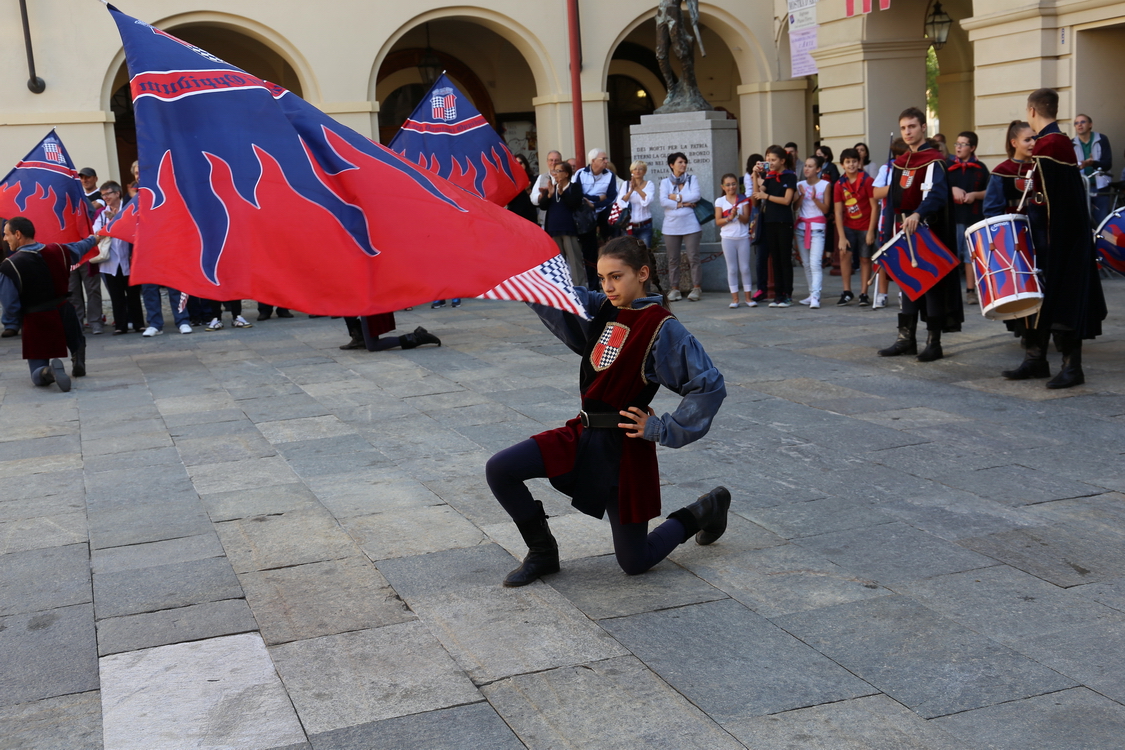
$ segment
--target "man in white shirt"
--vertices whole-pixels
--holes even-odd
[[[608,239],[612,233],[608,224],[609,208],[617,198],[617,177],[607,168],[608,156],[604,149],[596,148],[588,153],[588,166],[578,171],[576,175],[576,181],[581,188],[586,201],[594,210],[598,221],[595,230],[579,237],[587,270],[590,288],[597,289],[596,271],[598,244],[598,229],[604,239]]]
[[[556,183],[553,175],[553,171],[557,165],[563,161],[561,153],[553,150],[547,153],[547,167],[545,171],[538,175],[530,193],[532,204],[538,207],[542,207],[541,201],[545,201],[548,194],[548,186]]]

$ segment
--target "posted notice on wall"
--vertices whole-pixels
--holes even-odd
[[[816,6],[817,0],[788,0],[789,26],[790,31],[809,29],[817,26]]]
[[[790,32],[791,64],[791,74],[792,78],[818,74],[817,64],[812,54],[817,48],[817,36],[818,28],[814,27]]]

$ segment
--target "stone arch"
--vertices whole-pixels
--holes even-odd
[[[371,101],[377,101],[376,90],[380,70],[393,49],[406,34],[428,22],[448,20],[458,20],[476,24],[495,33],[510,43],[519,51],[532,73],[537,93],[556,91],[559,85],[556,71],[550,55],[533,32],[509,17],[485,8],[466,6],[452,6],[425,12],[416,16],[389,35],[374,59],[370,75],[368,88]]]

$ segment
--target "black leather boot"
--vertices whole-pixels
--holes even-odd
[[[350,341],[339,347],[342,350],[352,350],[365,348],[366,344],[362,332],[362,328],[358,318],[349,317],[345,317],[345,322],[347,326],[350,337]]]
[[[1002,371],[1001,376],[1010,380],[1019,380],[1050,377],[1050,369],[1046,354],[1049,338],[1048,334],[1035,331],[1030,331],[1021,338],[1025,351],[1025,358],[1016,369]]]
[[[1062,389],[1080,385],[1085,382],[1084,375],[1081,365],[1081,337],[1075,332],[1070,331],[1066,332],[1055,332],[1054,337],[1056,346],[1063,355],[1063,361],[1062,368],[1056,376],[1047,382],[1046,387],[1050,389]]]
[[[697,544],[704,545],[712,544],[722,536],[726,529],[731,497],[729,491],[721,486],[700,497],[693,503],[669,515],[669,517],[678,520],[685,527],[685,540],[694,534]]]
[[[75,377],[82,377],[86,375],[86,361],[85,363],[86,347],[84,340],[79,349],[73,353],[71,358],[72,362],[72,367],[71,374]]]
[[[889,347],[879,350],[878,355],[886,357],[907,354],[917,354],[916,332],[917,320],[915,315],[899,313],[898,317],[899,323],[898,336],[895,342]]]
[[[425,344],[435,344],[441,347],[441,342],[439,338],[428,332],[424,327],[419,326],[413,332],[400,337],[400,346],[404,349],[412,349]]]
[[[537,501],[538,515],[532,519],[515,524],[528,547],[528,552],[520,566],[509,573],[502,583],[506,587],[518,587],[528,585],[544,575],[559,572],[560,568],[558,545],[550,530],[541,502]]]
[[[928,330],[926,347],[918,354],[917,359],[920,362],[928,362],[943,358],[943,351],[941,345],[941,330]]]

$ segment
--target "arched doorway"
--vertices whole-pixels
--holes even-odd
[[[259,39],[226,25],[202,23],[190,23],[165,29],[172,35],[211,53],[223,60],[256,76],[283,86],[299,96],[303,96],[302,86],[296,70],[282,55]],[[124,186],[132,181],[130,170],[132,162],[137,159],[136,128],[127,67],[122,63],[114,78],[110,107],[115,116],[114,131],[117,154],[117,177]]]
[[[611,160],[617,168],[620,175],[627,176],[631,155],[629,129],[631,125],[639,124],[643,115],[652,114],[656,106],[653,94],[639,81],[631,76],[619,74],[611,74],[607,81],[608,103],[608,121],[609,141],[607,149]]]
[[[391,140],[427,90],[418,66],[428,51],[442,62],[446,74],[502,136],[513,153],[522,153],[533,165],[538,163],[536,128],[533,100],[536,95],[535,77],[524,56],[515,45],[492,29],[469,18],[436,18],[413,27],[400,36],[383,58],[375,78],[375,98],[379,101],[378,125],[379,141],[385,144]]]

